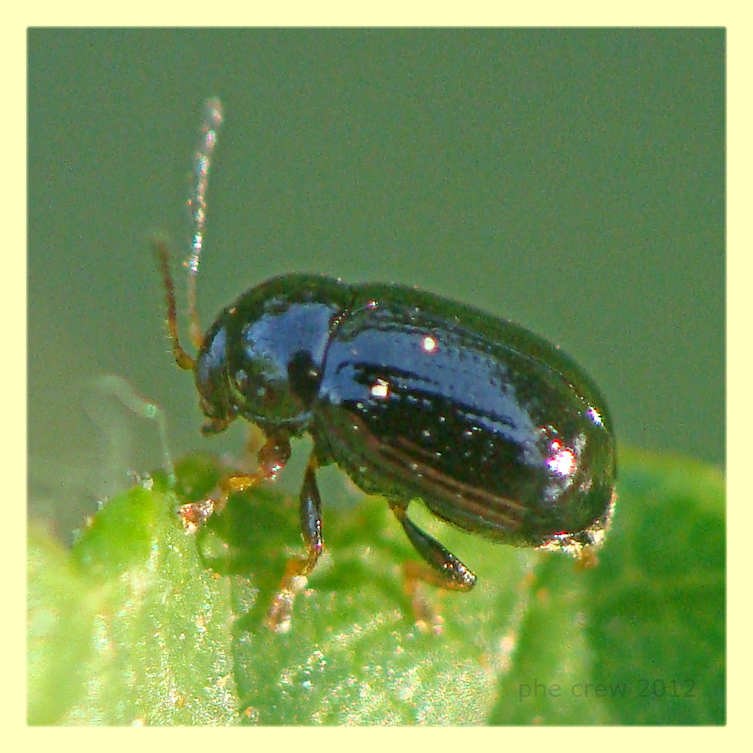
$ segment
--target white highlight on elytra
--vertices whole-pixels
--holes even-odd
[[[375,398],[385,398],[389,396],[390,390],[390,385],[386,380],[379,378],[371,385],[370,392],[371,396]]]
[[[437,348],[438,343],[436,339],[429,335],[422,337],[421,346],[424,351],[428,353],[434,352]]]
[[[577,466],[577,459],[575,453],[572,448],[563,445],[557,439],[551,443],[550,449],[552,453],[550,457],[546,460],[547,465],[552,472],[563,477],[568,477],[574,472]]]

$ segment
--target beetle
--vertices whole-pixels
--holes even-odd
[[[265,435],[256,473],[228,475],[220,484],[220,504],[232,493],[275,478],[291,455],[290,440],[307,432],[314,441],[299,493],[300,523],[307,556],[290,560],[267,622],[278,631],[288,629],[294,594],[317,563],[323,549],[321,500],[316,479],[317,468],[335,463],[366,493],[384,496],[412,545],[428,566],[425,573],[443,588],[466,591],[476,584],[475,573],[407,516],[410,503],[420,498],[434,516],[470,532],[504,544],[562,550],[581,558],[600,546],[609,527],[615,504],[616,459],[612,422],[602,395],[585,371],[557,347],[519,325],[458,302],[404,285],[371,283],[352,284],[320,275],[286,274],[254,286],[225,308],[202,336],[193,295],[188,303],[197,355],[192,358],[179,343],[173,287],[165,244],[158,243],[168,310],[168,327],[176,363],[193,373],[204,420],[203,435],[219,434],[238,418],[259,426]]]

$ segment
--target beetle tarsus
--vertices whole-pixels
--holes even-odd
[[[434,571],[426,566],[414,561],[408,561],[403,565],[405,591],[409,599],[416,626],[424,634],[442,635],[444,620],[439,611],[439,603],[437,599],[433,605],[428,599],[424,586],[427,582],[442,587],[434,575]]]
[[[264,624],[275,633],[286,633],[290,631],[292,624],[292,613],[295,597],[306,587],[308,580],[305,576],[286,573],[268,611]],[[292,565],[295,561],[289,561],[288,566]]]

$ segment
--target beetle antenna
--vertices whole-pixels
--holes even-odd
[[[153,243],[159,262],[166,296],[167,314],[167,327],[172,346],[173,355],[178,366],[186,370],[193,370],[195,365],[195,359],[180,346],[179,338],[174,285],[169,264],[169,251],[166,241],[161,238],[154,238]]]
[[[189,330],[191,339],[197,350],[202,346],[203,338],[196,303],[196,280],[204,239],[206,220],[206,198],[211,157],[217,142],[219,129],[223,120],[222,104],[218,98],[211,98],[205,102],[203,119],[195,159],[188,205],[191,216],[193,234],[191,244],[191,253],[185,264],[188,269],[188,300]],[[174,353],[177,342],[177,336],[174,340]]]

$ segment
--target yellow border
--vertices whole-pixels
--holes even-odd
[[[4,590],[18,607],[3,619],[5,688],[12,691],[3,698],[4,736],[11,749],[69,745],[126,748],[134,745],[187,750],[232,746],[282,748],[305,746],[358,749],[399,742],[411,747],[433,745],[449,752],[477,745],[509,750],[527,750],[534,746],[573,746],[615,750],[648,746],[650,750],[668,742],[707,746],[714,736],[746,733],[751,696],[750,569],[746,539],[751,528],[752,491],[746,478],[743,454],[750,442],[752,380],[748,360],[752,342],[750,305],[742,304],[751,280],[752,235],[743,228],[745,217],[751,215],[751,118],[752,42],[744,3],[633,3],[626,9],[601,2],[542,3],[511,7],[507,3],[474,2],[443,4],[433,2],[383,3],[297,2],[235,6],[201,3],[12,3],[4,13],[4,190],[3,207],[7,228],[3,238],[5,265],[1,300],[6,348],[15,355],[3,358],[5,459],[10,459],[13,483],[4,490]],[[25,370],[16,354],[26,352],[25,310],[26,306],[26,206],[25,177],[26,101],[26,27],[32,26],[77,25],[178,25],[182,21],[189,25],[203,20],[215,25],[294,26],[403,26],[595,26],[722,26],[728,29],[728,269],[728,401],[735,411],[728,421],[729,538],[729,649],[728,724],[727,728],[609,729],[569,729],[357,730],[154,730],[150,731],[26,729],[25,724],[25,627],[24,611],[25,509],[14,501],[25,498],[26,459]],[[236,740],[217,740],[217,734],[236,736]],[[10,737],[24,735],[16,747]]]

